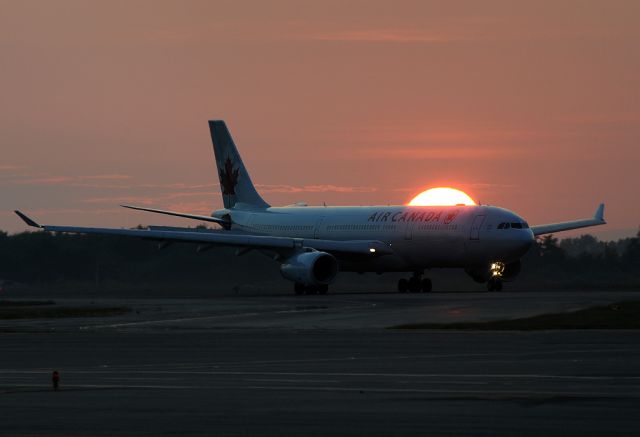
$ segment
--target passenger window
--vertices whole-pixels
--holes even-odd
[[[504,229],[505,225],[505,223],[500,223],[497,227],[497,229]]]

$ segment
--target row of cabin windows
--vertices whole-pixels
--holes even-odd
[[[328,231],[377,231],[381,230],[386,231],[391,231],[396,230],[397,226],[390,224],[381,225],[377,224],[342,224],[340,225],[330,225],[325,229]],[[258,230],[269,231],[309,231],[313,230],[313,226],[307,225],[281,225],[257,224],[253,227]],[[457,230],[458,226],[454,224],[450,225],[436,224],[422,224],[417,226],[417,230]],[[510,223],[501,223],[498,227],[498,229],[503,229],[506,224],[508,229]],[[511,227],[515,228],[521,224],[512,222]]]
[[[380,230],[380,225],[372,224],[346,224],[342,225],[331,225],[327,226],[327,231],[371,231]]]
[[[448,225],[442,224],[423,224],[418,226],[417,230],[457,230],[457,224],[452,224]]]
[[[529,227],[528,223],[526,222],[513,222],[511,223],[505,222],[501,223],[497,226],[497,229],[528,229]]]
[[[258,224],[253,226],[258,230],[271,231],[309,231],[313,230],[313,226],[309,225],[276,225],[262,224]]]

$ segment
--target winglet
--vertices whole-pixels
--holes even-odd
[[[38,228],[42,228],[42,226],[21,212],[17,210],[14,211],[27,225]]]
[[[594,216],[594,219],[603,222],[605,222],[604,217],[604,207],[605,207],[604,203],[601,203],[598,207]]]

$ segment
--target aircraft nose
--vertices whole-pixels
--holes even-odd
[[[524,229],[518,233],[518,237],[513,240],[514,252],[516,252],[521,256],[525,254],[530,248],[533,244],[535,240],[533,233],[530,229]]]

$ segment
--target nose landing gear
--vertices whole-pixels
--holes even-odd
[[[414,293],[425,292],[430,292],[432,289],[432,281],[428,278],[422,278],[422,272],[417,272],[409,279],[400,279],[398,282],[398,292],[403,293],[409,292]]]
[[[501,291],[503,286],[503,282],[502,280],[503,274],[505,270],[505,264],[502,262],[495,262],[491,264],[490,269],[491,276],[487,283],[487,291]]]
[[[490,291],[501,291],[503,286],[503,281],[499,278],[491,278],[487,283],[487,290]]]

